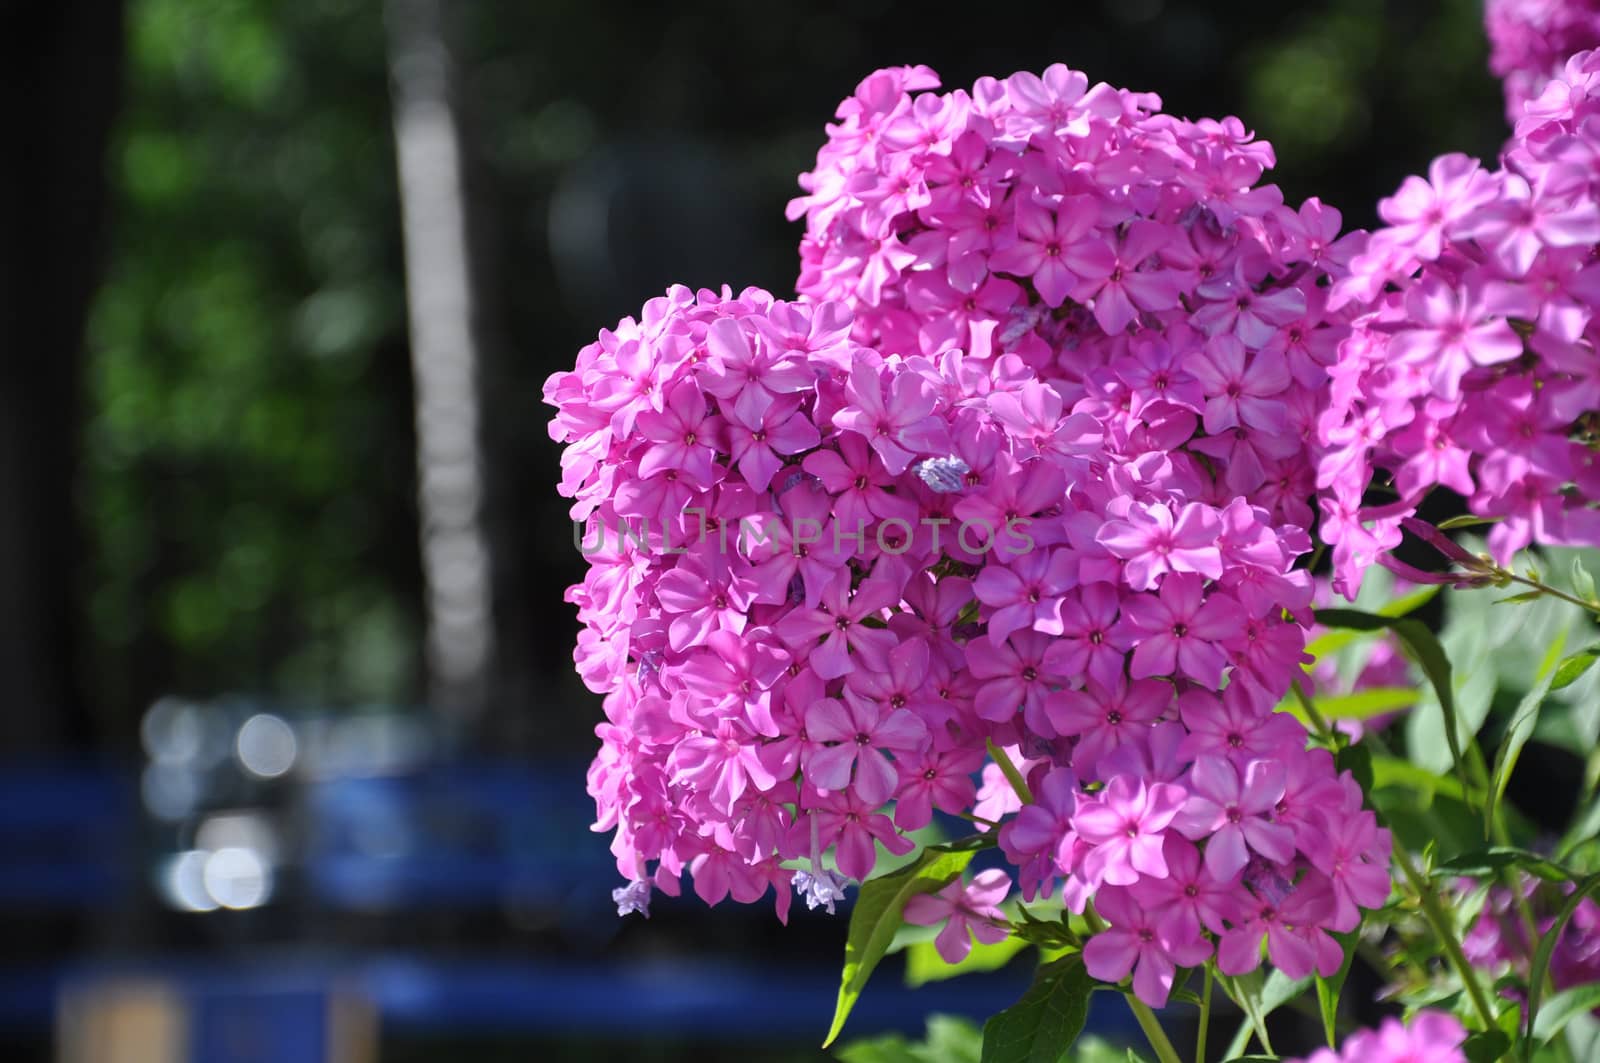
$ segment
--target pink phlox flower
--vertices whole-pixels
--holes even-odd
[[[1205,857],[1207,866],[1218,879],[1231,879],[1248,864],[1250,849],[1282,864],[1295,857],[1294,831],[1269,819],[1286,786],[1286,774],[1282,763],[1274,760],[1252,760],[1246,767],[1242,779],[1230,760],[1215,756],[1202,756],[1195,762],[1187,782],[1189,796],[1181,812],[1174,821],[1175,828],[1191,840],[1206,839]]]
[[[1249,894],[1241,900],[1242,916],[1220,938],[1217,949],[1218,967],[1222,973],[1237,977],[1259,967],[1261,942],[1266,939],[1268,958],[1290,979],[1304,978],[1315,972],[1329,978],[1343,965],[1343,949],[1322,929],[1333,911],[1333,898],[1326,879],[1314,870],[1306,873],[1281,899],[1273,893]]]
[[[1225,756],[1242,766],[1251,760],[1278,757],[1284,748],[1303,749],[1307,736],[1303,726],[1290,715],[1271,711],[1257,703],[1254,693],[1236,676],[1220,696],[1207,691],[1190,689],[1178,697],[1178,709],[1183,725],[1189,732],[1183,743],[1181,755],[1194,760],[1206,755]]]
[[[1439,257],[1443,248],[1446,228],[1496,195],[1496,183],[1480,166],[1477,160],[1456,152],[1436,158],[1430,166],[1428,180],[1415,176],[1407,177],[1394,196],[1379,200],[1378,213],[1390,227],[1391,239],[1407,246],[1424,262],[1430,262]]]
[[[903,831],[915,831],[931,823],[934,809],[953,815],[963,812],[973,805],[977,793],[972,775],[981,768],[984,758],[980,751],[969,749],[953,749],[940,751],[931,747],[919,753],[898,756],[896,762],[900,775],[894,815],[895,825]]]
[[[806,807],[812,809],[823,849],[834,844],[838,870],[858,881],[866,881],[876,861],[876,845],[880,844],[892,855],[904,855],[916,848],[916,842],[896,830],[888,816],[876,812],[879,803],[866,801],[853,786],[821,794],[808,786],[804,797]]]
[[[1084,944],[1083,956],[1086,968],[1091,976],[1110,983],[1118,983],[1132,974],[1134,994],[1151,1007],[1164,1007],[1170,994],[1177,966],[1191,967],[1204,962],[1212,953],[1210,942],[1198,937],[1186,941],[1173,939],[1158,926],[1155,915],[1139,904],[1129,890],[1109,887],[1096,894],[1096,909],[1110,924],[1110,928],[1097,934]]]
[[[674,746],[669,763],[673,771],[673,782],[687,785],[706,797],[717,811],[729,814],[748,786],[753,785],[758,790],[768,790],[777,782],[758,756],[758,744],[749,730],[736,719],[719,720],[713,732],[683,738]]]
[[[900,754],[915,754],[927,748],[929,738],[925,724],[916,715],[902,707],[882,714],[872,701],[847,696],[843,702],[830,698],[819,699],[806,710],[805,727],[812,742],[824,743],[802,758],[801,768],[806,780],[820,791],[837,791],[850,787],[868,806],[881,806],[894,794],[899,774],[884,750]]]
[[[1114,885],[1131,885],[1143,876],[1161,878],[1168,874],[1162,847],[1165,831],[1183,807],[1187,792],[1178,785],[1159,783],[1151,785],[1128,776],[1116,776],[1096,795],[1081,801],[1071,821],[1078,836],[1092,848],[1084,858],[1083,871],[1089,882],[1104,882]]]
[[[1095,540],[1127,563],[1124,570],[1130,586],[1137,590],[1148,590],[1157,586],[1162,576],[1170,572],[1195,573],[1215,579],[1222,575],[1221,557],[1216,545],[1220,524],[1215,510],[1201,503],[1188,503],[1181,506],[1175,519],[1172,507],[1165,503],[1136,503],[1129,507],[1125,519],[1107,520]]]
[[[885,579],[867,579],[851,593],[848,574],[842,573],[823,590],[818,608],[795,607],[774,624],[773,631],[800,659],[807,661],[823,679],[834,679],[848,674],[856,668],[856,657],[866,667],[876,669],[886,668],[888,655],[898,642],[886,628],[863,625],[862,620],[879,617],[884,610],[898,603],[900,594],[893,583]]]
[[[816,428],[804,414],[799,412],[800,399],[793,397],[770,403],[752,418],[744,418],[735,409],[726,419],[729,453],[745,480],[757,490],[765,490],[784,463],[781,457],[798,454],[816,447],[821,441]]]
[[[945,925],[935,939],[936,950],[947,963],[958,964],[970,953],[973,938],[984,944],[996,944],[1010,936],[1007,921],[998,906],[1010,891],[1012,883],[1005,870],[991,869],[976,874],[970,885],[964,885],[959,878],[935,893],[912,896],[904,906],[903,917],[908,924],[921,926]]]
[[[903,473],[917,454],[942,454],[950,451],[949,431],[943,419],[932,415],[938,400],[925,382],[913,372],[891,373],[888,398],[884,396],[881,369],[870,359],[859,354],[853,363],[846,388],[847,404],[833,414],[833,424],[841,429],[858,433],[870,443],[892,475]]]
[[[1132,595],[1122,601],[1122,625],[1136,641],[1128,673],[1134,678],[1183,675],[1213,690],[1220,688],[1228,657],[1221,645],[1237,636],[1243,625],[1245,614],[1235,598],[1219,590],[1206,596],[1200,576],[1185,572],[1172,575],[1164,580],[1157,594]]]
[[[1015,631],[1003,642],[997,645],[986,639],[973,640],[966,648],[968,670],[980,684],[976,694],[975,708],[980,718],[998,723],[1012,720],[1020,710],[1037,734],[1048,730],[1043,707],[1052,685],[1062,683],[1066,677],[1052,671],[1043,658],[1052,641],[1048,636],[1032,630]]]
[[[655,595],[663,610],[672,617],[668,627],[669,645],[674,652],[682,652],[693,646],[703,645],[713,630],[724,630],[739,634],[745,630],[757,586],[743,560],[726,561],[710,551],[697,551],[683,557],[675,568],[663,574],[655,586]]]
[[[1053,673],[1066,676],[1085,676],[1105,687],[1114,686],[1123,675],[1127,651],[1133,647],[1134,638],[1116,624],[1120,610],[1121,596],[1112,584],[1096,582],[1079,588],[1076,593],[1064,599],[1061,606],[1061,629],[1046,651],[1044,663]]]
[[[1095,777],[1095,767],[1105,755],[1144,731],[1173,703],[1173,690],[1169,683],[1144,679],[1129,681],[1121,676],[1108,688],[1093,680],[1082,690],[1062,690],[1050,694],[1045,705],[1045,711],[1056,735],[1078,737],[1073,752],[1073,766],[1085,777]]]
[[[1065,257],[1070,249],[1090,232],[1099,219],[1100,209],[1090,197],[1074,197],[1057,204],[1055,210],[1025,198],[1015,202],[1016,243],[991,255],[988,267],[993,271],[1031,279],[1041,298],[1051,308],[1059,307],[1066,299],[1078,279],[1067,266]]]
[[[765,336],[757,334],[752,345],[748,324],[729,318],[720,318],[709,325],[706,335],[707,359],[700,364],[699,379],[704,390],[717,398],[725,410],[753,428],[762,420],[763,411],[781,398],[807,389],[816,381],[812,370],[786,350],[775,346]]]
[[[688,657],[679,668],[679,674],[689,691],[712,700],[714,705],[742,713],[755,733],[771,736],[778,733],[772,716],[770,691],[789,666],[790,654],[746,632],[744,636],[720,629],[706,637],[705,648]]]
[[[1064,630],[1062,615],[1063,597],[1076,583],[1076,560],[1069,550],[1035,550],[1010,559],[1006,565],[991,564],[984,567],[972,584],[974,595],[986,606],[988,639],[997,646],[1016,630],[1029,629],[1052,635],[1061,635]]]
[[[1378,909],[1387,902],[1391,887],[1388,865],[1391,841],[1389,832],[1377,826],[1375,814],[1365,810],[1354,812],[1335,808],[1322,812],[1324,843],[1306,852],[1313,865],[1329,877],[1334,899],[1334,912],[1327,923],[1335,931],[1348,931],[1359,925],[1362,909]]]
[[[1200,938],[1203,929],[1219,935],[1226,930],[1226,921],[1237,918],[1237,878],[1220,879],[1206,866],[1198,848],[1170,832],[1165,838],[1163,850],[1169,873],[1166,878],[1144,878],[1129,888],[1134,899],[1153,916],[1155,922],[1169,940],[1187,942]]]
[[[853,434],[839,437],[835,449],[819,450],[807,455],[802,463],[803,470],[817,477],[834,498],[834,516],[842,527],[855,531],[890,516],[913,522],[917,516],[916,502],[887,490],[896,483],[896,477],[890,475],[862,438]]]
[[[1064,255],[1065,266],[1079,279],[1071,294],[1074,299],[1092,307],[1095,319],[1109,336],[1124,333],[1141,311],[1155,312],[1169,310],[1179,305],[1182,289],[1177,272],[1160,268],[1157,253],[1175,236],[1169,227],[1146,221],[1132,221],[1119,237],[1084,241],[1069,248]],[[1145,264],[1154,259],[1158,264],[1156,269],[1144,269]]]
[[[1530,314],[1526,295],[1500,282],[1477,283],[1471,280],[1456,287],[1431,274],[1407,292],[1405,304],[1409,319],[1417,325],[1393,336],[1389,348],[1390,356],[1400,362],[1422,362],[1430,365],[1429,382],[1442,398],[1454,401],[1460,394],[1462,377],[1475,367],[1493,365],[1516,358],[1523,352],[1523,342],[1505,318]]]
[[[998,840],[1007,860],[1018,869],[1018,881],[1024,898],[1031,901],[1037,896],[1050,891],[1056,877],[1078,867],[1077,838],[1070,821],[1077,810],[1080,792],[1074,773],[1068,768],[1054,767],[1033,785],[1034,801],[1021,807],[1000,829]]]

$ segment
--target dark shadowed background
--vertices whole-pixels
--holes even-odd
[[[753,1058],[753,1041],[804,1060],[824,1028],[844,922],[801,914],[785,934],[766,908],[706,916],[687,903],[620,926],[609,911],[606,839],[586,832],[582,771],[600,706],[572,672],[573,612],[561,592],[581,576],[539,391],[584,343],[672,282],[792,291],[800,229],[782,215],[839,101],[875,66],[925,62],[951,87],[1061,61],[1109,83],[1159,92],[1172,112],[1237,116],[1278,147],[1277,179],[1291,203],[1315,194],[1369,226],[1377,199],[1445,150],[1492,157],[1505,133],[1476,2],[1206,3],[1164,0],[965,6],[889,3],[680,5],[494,0],[268,0],[0,3],[7,165],[0,167],[0,618],[0,933],[0,1042],[6,1060],[341,1060],[387,1059],[673,1057]],[[723,1008],[684,1002],[630,1025],[659,984],[715,986],[715,970],[745,970]],[[413,344],[408,314],[457,316],[465,343]],[[169,1023],[184,1055],[121,1055]],[[447,295],[409,309],[405,217],[412,224],[411,293],[435,284]],[[908,1022],[931,998],[912,996],[862,1029]],[[406,183],[395,130],[421,131]],[[435,532],[468,551],[423,563]],[[141,1030],[83,1049],[77,1030]],[[273,1040],[311,1023],[315,1050]]]

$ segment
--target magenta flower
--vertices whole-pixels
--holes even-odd
[[[1072,292],[1074,299],[1091,306],[1096,320],[1109,336],[1121,334],[1141,311],[1159,311],[1178,306],[1182,289],[1174,272],[1162,269],[1142,270],[1142,266],[1173,239],[1173,233],[1167,226],[1134,220],[1119,237],[1083,242],[1069,249],[1064,256],[1065,266],[1080,279]]]
[[[1097,541],[1126,562],[1125,570],[1129,584],[1136,590],[1148,590],[1157,586],[1161,576],[1169,572],[1197,573],[1215,579],[1221,576],[1222,562],[1216,545],[1221,523],[1213,509],[1200,503],[1191,503],[1182,507],[1176,519],[1167,504],[1130,505],[1125,520],[1108,520],[1097,536]]]
[[[1151,1007],[1163,1007],[1168,1000],[1178,966],[1190,967],[1204,962],[1211,954],[1211,944],[1202,938],[1185,941],[1175,941],[1162,932],[1151,912],[1142,907],[1127,890],[1106,887],[1096,895],[1096,907],[1099,914],[1111,923],[1110,929],[1097,934],[1084,944],[1083,955],[1086,969],[1091,976],[1110,983],[1119,983],[1132,972],[1134,994]]]
[[[1389,871],[1390,833],[1378,827],[1375,815],[1366,810],[1325,809],[1322,817],[1325,831],[1323,843],[1306,852],[1314,867],[1328,876],[1334,899],[1334,912],[1327,924],[1334,931],[1348,931],[1360,924],[1360,909],[1378,909],[1387,902],[1391,888]]]
[[[980,685],[975,698],[975,709],[980,718],[998,723],[1013,719],[1020,710],[1031,720],[1045,721],[1044,706],[1052,684],[1062,682],[1065,677],[1051,671],[1043,661],[1051,640],[1040,633],[1031,630],[1015,632],[1004,642],[997,646],[984,639],[967,644],[966,649],[968,668]],[[1042,733],[1046,727],[1041,726],[1035,729]]]
[[[821,847],[835,846],[839,871],[861,882],[869,876],[876,861],[876,844],[882,844],[890,854],[905,855],[917,847],[914,841],[896,831],[889,817],[876,812],[877,804],[867,802],[852,787],[817,795],[807,803],[817,827]]]
[[[1024,898],[1030,901],[1036,896],[1050,891],[1057,876],[1077,866],[1077,837],[1070,821],[1077,810],[1080,793],[1076,778],[1069,768],[1050,769],[1034,786],[1034,802],[1024,806],[1000,829],[999,843],[1008,860],[1019,869],[1018,881]]]
[[[1333,902],[1326,880],[1313,871],[1287,890],[1287,895],[1279,899],[1272,890],[1251,896],[1238,921],[1219,938],[1217,953],[1219,971],[1232,977],[1248,973],[1259,966],[1262,939],[1266,939],[1268,956],[1273,964],[1292,980],[1308,976],[1314,971],[1329,978],[1343,965],[1343,949],[1321,928],[1332,914]]]
[[[1063,690],[1050,694],[1045,704],[1045,711],[1056,735],[1077,737],[1078,741],[1073,751],[1073,763],[1082,776],[1093,777],[1093,769],[1103,757],[1136,735],[1143,733],[1174,701],[1173,689],[1168,683],[1143,679],[1130,682],[1120,676],[1108,689],[1092,679],[1083,691]]]
[[[973,937],[983,944],[997,944],[1009,935],[1006,919],[998,907],[1010,891],[1012,882],[1004,870],[992,869],[977,873],[969,887],[957,879],[936,893],[915,895],[905,903],[903,919],[911,925],[931,926],[946,922],[934,941],[940,956],[949,964],[959,963],[970,953]]]
[[[958,814],[971,807],[976,797],[976,788],[972,775],[981,768],[984,758],[978,751],[965,749],[941,751],[931,748],[919,752],[897,756],[896,763],[900,776],[895,799],[894,823],[903,831],[915,831],[931,823],[934,808],[950,814]]]
[[[894,751],[897,755],[917,753],[926,748],[929,740],[924,722],[906,709],[896,709],[882,716],[873,703],[853,698],[842,703],[829,697],[812,703],[805,715],[805,730],[813,742],[825,743],[802,761],[802,770],[808,782],[819,790],[832,792],[850,787],[868,806],[882,806],[893,794],[899,777],[895,767],[883,751]]]
[[[1400,362],[1422,362],[1430,366],[1429,381],[1443,399],[1454,400],[1459,396],[1461,378],[1474,367],[1492,365],[1519,357],[1524,345],[1504,317],[1526,310],[1519,296],[1508,288],[1467,286],[1452,288],[1439,279],[1430,278],[1407,292],[1406,308],[1418,326],[1395,335],[1390,346],[1390,356]]]
[[[880,669],[886,667],[888,654],[897,643],[893,634],[883,628],[864,626],[861,621],[878,615],[899,600],[894,586],[887,580],[867,579],[852,593],[847,575],[829,583],[817,608],[795,608],[774,625],[774,633],[802,660],[806,660],[821,678],[832,679],[846,675],[856,668],[854,657],[859,656],[866,667]]]
[[[1044,663],[1052,673],[1067,676],[1085,675],[1102,686],[1114,686],[1123,675],[1127,652],[1134,644],[1126,631],[1118,628],[1116,621],[1120,611],[1121,596],[1111,584],[1092,582],[1062,602],[1062,629],[1046,651]]]
[[[639,477],[648,479],[667,469],[672,469],[691,482],[703,488],[710,486],[714,479],[714,461],[724,424],[722,418],[709,415],[704,395],[692,380],[684,380],[671,387],[661,412],[647,411],[638,417],[637,428],[641,435],[655,444],[644,451],[639,464]]]
[[[1386,1018],[1376,1030],[1359,1030],[1348,1036],[1339,1052],[1321,1048],[1301,1063],[1466,1063],[1467,1057],[1460,1049],[1468,1033],[1455,1017],[1444,1012],[1429,1009],[1417,1012],[1407,1025],[1396,1018]]]
[[[1062,202],[1054,212],[1036,202],[1024,201],[1016,205],[1016,243],[990,256],[989,268],[994,271],[1030,278],[1047,306],[1058,308],[1064,301],[1078,279],[1065,263],[1070,248],[1092,229],[1098,218],[1099,211],[1093,200],[1086,197],[1077,197]]]
[[[765,490],[783,465],[782,456],[798,454],[817,446],[821,440],[817,429],[799,410],[799,399],[791,397],[770,404],[746,419],[735,410],[730,413],[726,421],[730,456],[749,485],[759,490]]]
[[[777,781],[762,762],[758,754],[759,746],[750,732],[736,720],[722,719],[711,734],[700,734],[682,739],[675,746],[669,764],[674,770],[673,781],[686,783],[699,792],[707,795],[718,810],[729,813],[750,784],[760,791],[772,788]]]
[[[869,442],[892,475],[903,473],[916,455],[948,453],[950,447],[948,430],[941,418],[931,416],[937,404],[936,397],[926,383],[912,373],[893,374],[887,401],[884,396],[881,370],[873,357],[863,353],[855,357],[846,388],[847,405],[833,414],[833,424],[841,429],[858,433]]]
[[[1173,821],[1174,828],[1192,840],[1206,839],[1205,863],[1216,879],[1233,879],[1249,861],[1249,849],[1281,864],[1294,859],[1294,832],[1268,818],[1284,792],[1286,776],[1282,764],[1274,760],[1251,760],[1242,780],[1231,762],[1218,756],[1203,756],[1195,761],[1188,782],[1190,793],[1181,813]]]
[[[1064,631],[1062,617],[1063,595],[1076,584],[1076,560],[1068,550],[1046,551],[1040,550],[1022,554],[1010,560],[1008,566],[989,565],[982,570],[972,585],[976,598],[992,611],[988,618],[988,637],[993,644],[1000,645],[1014,630],[1029,629],[1051,635],[1060,635]]]
[[[721,707],[742,713],[751,727],[759,734],[774,735],[778,733],[772,717],[770,690],[789,666],[789,655],[765,642],[748,640],[730,631],[719,630],[707,637],[704,649],[686,658],[680,674],[685,686]]]
[[[703,364],[701,379],[706,392],[716,397],[731,416],[751,428],[760,427],[767,409],[812,385],[815,377],[805,362],[793,357],[790,350],[776,347],[767,339],[757,335],[754,346],[743,322],[723,318],[711,323],[706,332],[706,347],[709,357]],[[818,314],[818,321],[826,321],[826,314]]]
[[[1144,876],[1162,878],[1168,874],[1163,852],[1164,832],[1184,805],[1186,794],[1182,787],[1161,783],[1150,785],[1129,776],[1116,776],[1098,795],[1080,802],[1071,824],[1080,838],[1092,847],[1084,861],[1084,872],[1092,883],[1102,881],[1114,885],[1131,885]]]
[[[1170,576],[1162,584],[1158,595],[1135,595],[1123,600],[1121,626],[1138,640],[1130,665],[1130,675],[1136,678],[1181,674],[1211,689],[1219,689],[1228,658],[1220,644],[1238,635],[1243,625],[1244,613],[1237,601],[1223,591],[1204,596],[1200,577],[1188,573]]]
[[[1169,873],[1165,878],[1144,878],[1129,888],[1134,899],[1150,913],[1165,937],[1172,941],[1187,942],[1198,939],[1203,929],[1219,935],[1225,931],[1227,922],[1235,919],[1237,911],[1237,879],[1219,879],[1205,866],[1198,848],[1170,832],[1165,839],[1163,852]]]

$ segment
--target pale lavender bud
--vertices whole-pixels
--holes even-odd
[[[972,470],[961,458],[953,456],[926,459],[917,464],[915,470],[919,478],[936,493],[952,493],[962,490],[965,486],[965,477]]]

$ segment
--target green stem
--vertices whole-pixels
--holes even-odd
[[[1213,961],[1208,959],[1205,965],[1202,1001],[1198,1024],[1195,1063],[1205,1063],[1206,1055],[1210,1011],[1214,977],[1213,970]]]
[[[1300,679],[1296,678],[1292,684],[1292,690],[1300,704],[1306,713],[1318,735],[1331,745],[1335,745],[1336,741],[1332,729],[1316,707],[1313,700],[1306,691]]]
[[[994,744],[993,739],[986,739],[987,750],[990,756],[997,764],[1024,806],[1034,801],[1031,792],[1021,773],[1005,752]]]
[[[1590,612],[1600,615],[1600,603],[1587,601],[1536,580],[1532,580],[1512,573],[1507,570],[1502,570],[1504,574],[1511,581],[1531,588],[1578,606]]]
[[[1466,957],[1447,915],[1440,905],[1436,892],[1424,878],[1401,846],[1395,846],[1394,851],[1395,860],[1411,887],[1418,893],[1424,914],[1434,931],[1446,955],[1457,970],[1469,998],[1485,1030],[1497,1029],[1495,1014],[1477,978],[1477,973]]]
[[[1149,1007],[1132,994],[1125,994],[1125,998],[1152,1048],[1162,1063],[1182,1063],[1181,1058],[1161,1027],[1159,1021]]]
[[[1162,1028],[1153,1011],[1130,991],[1123,995],[1151,1046],[1161,1063],[1182,1063],[1181,1058]],[[1091,932],[1097,934],[1107,929],[1107,925],[1092,907],[1085,908],[1084,919]]]

